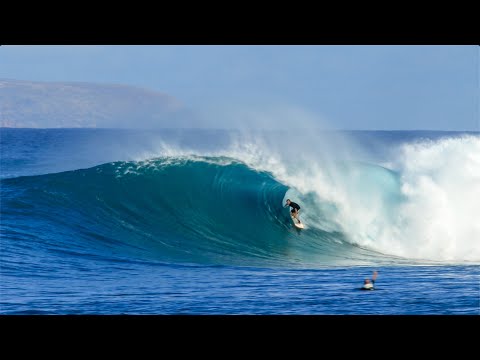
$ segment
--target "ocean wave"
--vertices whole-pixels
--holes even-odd
[[[68,251],[71,255],[151,259],[171,263],[226,264],[252,266],[297,266],[306,267],[328,265],[433,262],[479,262],[479,249],[475,243],[480,233],[475,217],[480,202],[468,201],[480,197],[480,149],[478,136],[405,144],[394,161],[383,166],[357,161],[316,161],[305,157],[291,164],[261,148],[245,143],[244,148],[225,152],[228,156],[190,156],[185,154],[164,156],[137,161],[117,161],[89,168],[50,174],[2,179],[2,237],[7,240],[21,240],[39,244],[50,251]],[[286,198],[291,198],[302,205],[301,217],[307,228],[301,231],[292,226],[288,209],[282,208]]]

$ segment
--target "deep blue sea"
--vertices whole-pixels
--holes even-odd
[[[480,134],[476,132],[394,131],[270,131],[178,129],[155,130],[75,129],[1,129],[0,278],[0,314],[480,314]],[[306,226],[302,231],[294,227],[284,203],[288,197],[301,206],[300,218]],[[371,278],[374,270],[379,271],[373,292],[360,290],[365,278]]]

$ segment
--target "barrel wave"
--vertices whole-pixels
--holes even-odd
[[[20,255],[26,246],[42,251],[98,258],[164,262],[170,264],[303,267],[384,264],[438,263],[442,262],[479,263],[478,247],[474,244],[479,228],[472,220],[476,211],[464,211],[467,203],[475,210],[479,203],[459,201],[479,193],[473,180],[478,177],[476,157],[465,157],[465,148],[473,147],[476,155],[479,143],[475,136],[405,145],[397,163],[382,165],[355,161],[287,162],[259,156],[253,162],[247,153],[225,156],[168,155],[136,161],[116,161],[89,168],[34,176],[23,176],[2,179],[2,237],[9,240],[3,244]],[[306,228],[300,231],[294,227],[289,216],[289,210],[283,207],[287,197],[302,205],[301,216]],[[442,164],[434,160],[438,153],[447,153]]]
[[[288,210],[282,206],[289,188],[276,180],[267,172],[259,172],[236,160],[224,157],[194,158],[178,157],[136,162],[113,162],[91,168],[46,175],[21,177],[3,180],[3,235],[13,239],[31,233],[30,241],[41,244],[45,249],[84,256],[152,260],[175,263],[260,266],[269,265],[308,266],[362,257],[365,251],[346,242],[342,234],[336,231],[327,231],[310,226],[309,231],[303,233],[292,226]],[[63,240],[59,243],[59,231]],[[45,229],[41,232],[34,229]]]

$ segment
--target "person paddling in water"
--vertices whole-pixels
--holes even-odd
[[[376,271],[374,271],[372,278],[373,279],[368,279],[367,277],[364,281],[364,285],[362,286],[361,290],[374,290],[374,284],[378,275],[378,272]]]
[[[286,200],[286,204],[284,207],[290,206],[291,208],[291,216],[297,220],[299,225],[301,222],[299,218],[298,219],[300,207],[297,203],[293,202],[289,199]]]

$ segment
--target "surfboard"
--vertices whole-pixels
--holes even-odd
[[[300,225],[297,220],[292,216],[291,217],[291,218],[293,222],[293,223],[295,226],[296,227],[300,229],[303,229],[304,227],[303,221],[302,223],[301,221]]]

